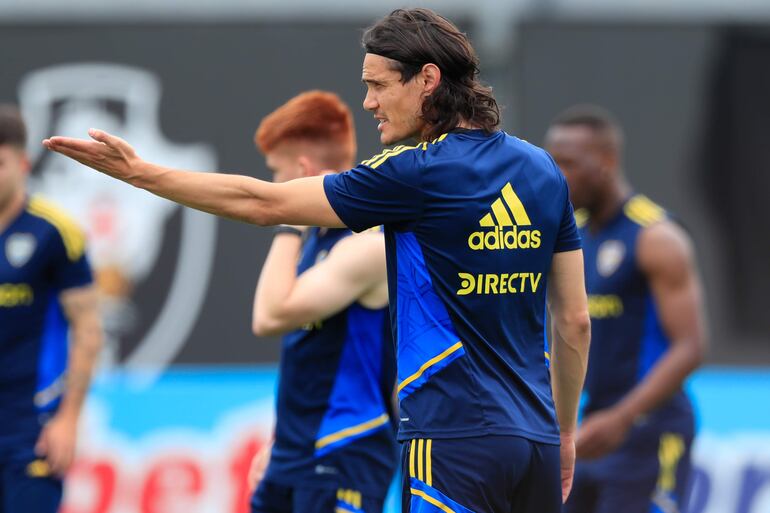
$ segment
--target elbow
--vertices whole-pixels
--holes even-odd
[[[570,312],[566,312],[559,317],[558,328],[562,334],[565,342],[574,347],[582,350],[587,351],[590,343],[591,329],[591,323],[590,316],[587,309],[581,309]]]
[[[262,205],[258,205],[255,209],[246,216],[251,224],[263,227],[270,226],[277,224],[275,220],[273,215],[266,211]]]
[[[591,326],[590,316],[587,309],[582,309],[571,313],[565,316],[564,321],[569,327],[570,325],[572,331],[582,334],[590,334]]]
[[[700,337],[696,337],[690,347],[690,372],[691,372],[702,366],[705,362],[708,353],[706,341]]]
[[[282,217],[277,208],[276,202],[261,198],[259,199],[254,198],[249,202],[247,207],[248,211],[237,217],[247,220],[251,224],[259,226],[274,226],[283,222]]]
[[[280,323],[275,320],[270,319],[263,316],[255,316],[252,322],[252,333],[257,337],[265,337],[280,334],[282,331]]]

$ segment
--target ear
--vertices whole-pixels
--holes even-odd
[[[302,155],[298,157],[297,163],[300,168],[300,177],[308,177],[317,176],[320,170],[309,157],[305,155]]]
[[[25,173],[29,173],[31,171],[32,165],[29,159],[28,155],[26,151],[20,150],[20,160],[21,166],[22,168]]]
[[[428,63],[423,66],[420,74],[422,83],[423,92],[425,96],[430,96],[440,83],[441,79],[441,70],[434,63]]]

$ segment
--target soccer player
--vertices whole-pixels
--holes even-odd
[[[252,502],[253,513],[333,513],[337,511],[380,513],[397,465],[392,399],[395,382],[395,352],[389,329],[384,237],[380,229],[353,235],[347,228],[308,228],[279,225],[260,276],[254,300],[253,331],[257,335],[285,334],[282,345],[274,438],[265,475],[266,454],[256,455],[250,478],[252,487],[260,481]],[[323,171],[351,168],[356,148],[352,116],[347,106],[333,93],[312,91],[297,95],[261,121],[255,140],[277,182],[318,175]]]
[[[577,208],[585,256],[586,282],[592,326],[592,341],[586,385],[585,417],[578,431],[575,489],[565,508],[571,513],[636,513],[684,511],[683,499],[690,469],[689,455],[694,433],[692,407],[681,387],[684,379],[699,365],[705,352],[701,293],[690,238],[665,210],[630,188],[622,173],[622,130],[610,114],[594,106],[576,106],[560,114],[547,132],[546,146],[568,179],[573,203]]]
[[[85,254],[85,236],[70,219],[43,199],[27,195],[25,181],[30,166],[25,152],[26,130],[18,109],[4,104],[0,108],[0,420],[0,513],[52,513],[58,510],[62,492],[62,478],[72,462],[75,452],[78,418],[102,340],[95,293],[91,283],[91,273]]]
[[[365,49],[362,77],[367,89],[363,105],[377,118],[381,142],[386,145],[413,138],[418,144],[391,148],[344,173],[274,184],[242,176],[195,173],[157,166],[139,158],[129,143],[101,131],[91,130],[92,141],[55,137],[43,142],[48,147],[114,177],[180,203],[209,212],[262,225],[283,223],[350,228],[358,232],[383,223],[385,230],[390,306],[397,348],[400,413],[399,438],[403,443],[404,511],[557,513],[571,486],[577,406],[584,377],[590,335],[580,242],[564,177],[546,152],[498,129],[499,111],[491,90],[478,81],[478,59],[466,36],[447,20],[427,9],[398,9],[376,23],[362,36]],[[554,319],[553,344],[549,352],[544,333],[546,297]]]

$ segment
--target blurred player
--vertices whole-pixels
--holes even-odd
[[[399,439],[403,442],[403,511],[556,513],[572,484],[577,405],[584,377],[590,335],[580,242],[564,177],[546,152],[498,129],[499,109],[490,89],[478,82],[478,59],[466,36],[447,20],[427,9],[396,10],[378,22],[364,33],[363,80],[368,90],[363,105],[377,120],[382,144],[416,138],[415,146],[397,146],[367,160],[349,172],[273,184],[241,176],[198,174],[161,167],[141,160],[125,141],[98,130],[90,133],[97,142],[58,137],[45,141],[46,146],[117,178],[198,209],[259,224],[287,223],[350,228],[358,232],[384,223],[391,311],[398,350]],[[553,353],[549,354],[544,335],[546,290],[554,321]]]
[[[697,276],[690,239],[660,206],[631,190],[622,173],[623,134],[611,115],[596,107],[577,106],[560,114],[547,133],[546,146],[568,179],[572,200],[578,211],[586,263],[586,280],[592,324],[592,341],[586,385],[585,418],[578,431],[577,454],[580,459],[576,472],[575,489],[565,509],[571,513],[638,513],[683,511],[682,501],[690,469],[689,455],[694,432],[692,408],[682,389],[683,380],[700,364],[704,350],[704,340],[700,282]]]
[[[279,226],[259,279],[254,302],[253,329],[256,335],[286,334],[283,339],[276,413],[276,428],[266,473],[267,454],[256,455],[249,484],[260,482],[252,501],[253,513],[333,513],[337,511],[380,513],[396,467],[396,445],[391,403],[395,380],[395,356],[387,315],[387,290],[384,237],[379,230],[354,235],[346,228],[309,228],[303,238],[303,228]],[[320,174],[323,170],[351,168],[356,148],[352,116],[347,106],[333,93],[311,91],[295,97],[262,120],[256,134],[256,144],[265,157],[276,183]]]
[[[0,110],[0,513],[53,513],[58,509],[62,493],[62,478],[72,462],[75,452],[78,418],[102,341],[95,292],[91,284],[91,272],[85,256],[85,236],[68,217],[42,199],[28,197],[25,184],[29,166],[25,151],[26,130],[17,108],[5,105]]]

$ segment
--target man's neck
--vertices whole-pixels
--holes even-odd
[[[24,207],[26,196],[26,192],[22,189],[11,197],[4,205],[0,206],[0,233],[4,232],[13,220],[17,217]]]
[[[608,188],[604,195],[596,202],[596,206],[589,209],[590,218],[590,224],[592,228],[599,229],[604,226],[615,217],[630,193],[631,189],[623,178],[616,178]]]

